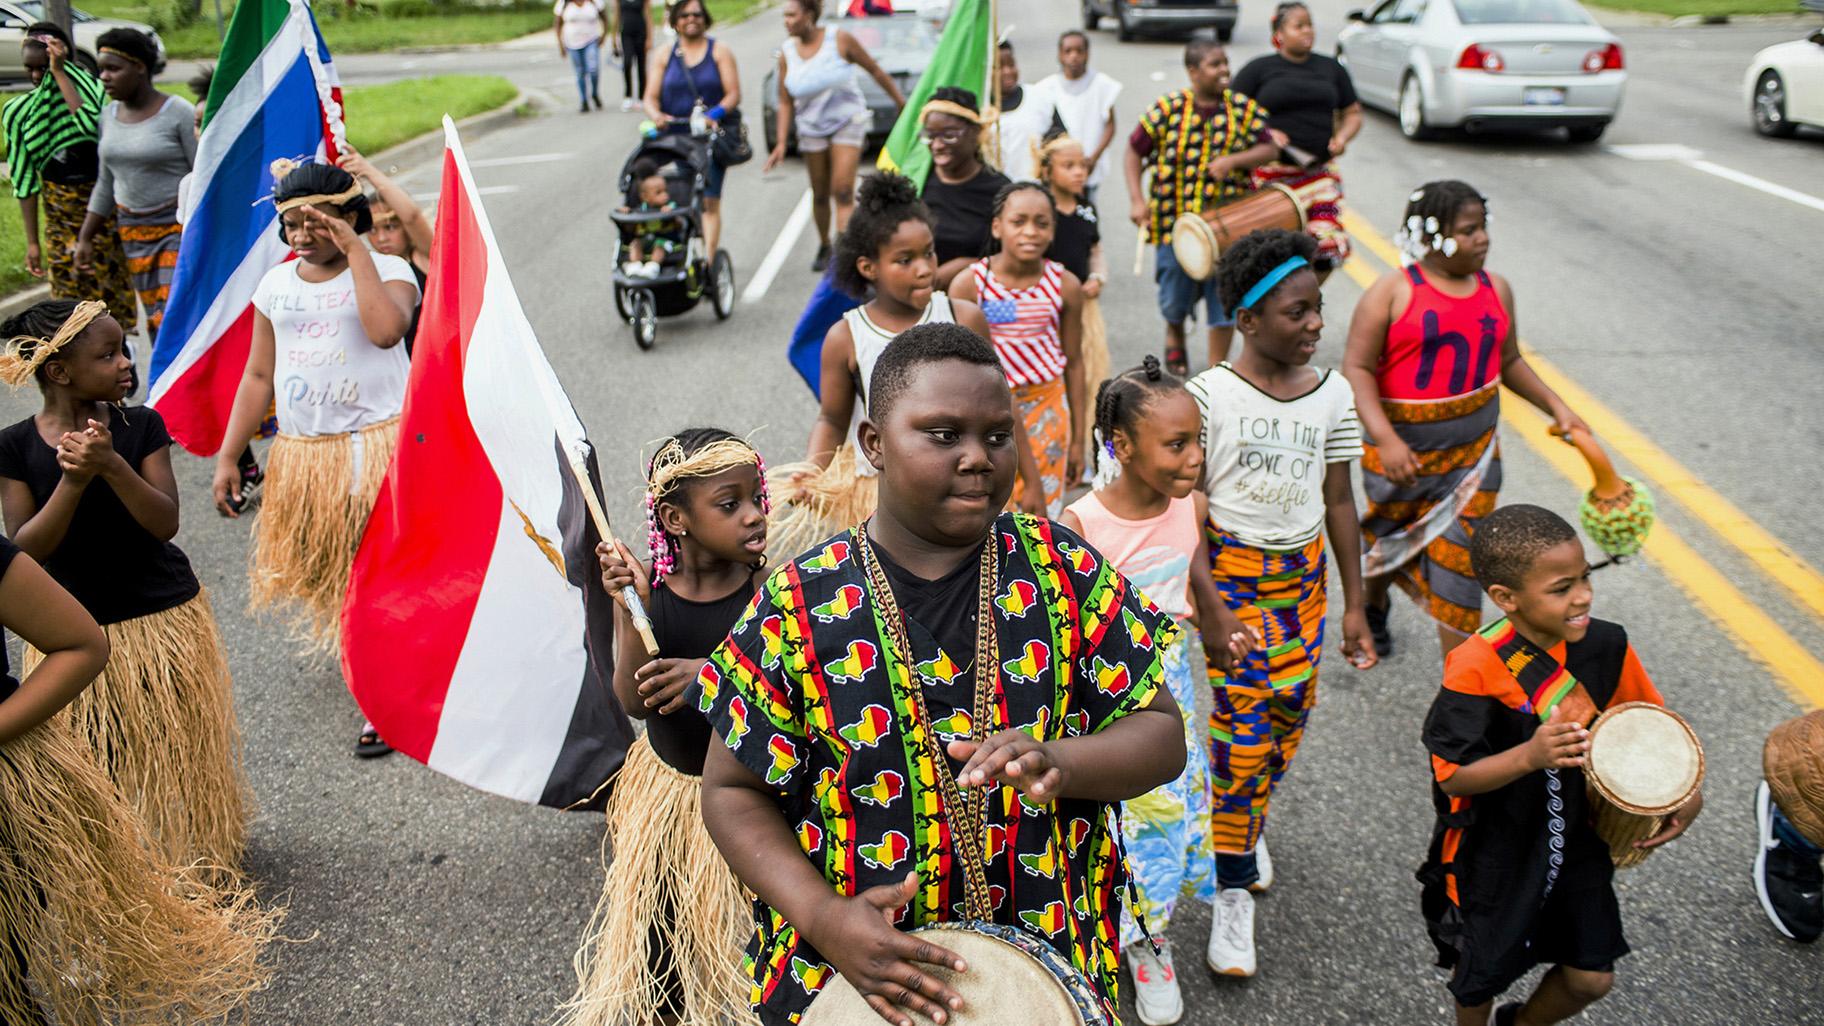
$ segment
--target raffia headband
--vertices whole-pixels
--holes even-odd
[[[327,204],[339,206],[362,195],[364,190],[357,179],[348,189],[336,194],[315,194],[293,197],[275,203],[275,211],[281,214],[289,210],[308,205]],[[278,158],[271,162],[270,169],[275,186],[299,166],[298,162],[285,158]]]
[[[1073,137],[1067,134],[1058,134],[1040,144],[1037,140],[1029,144],[1034,163],[1042,165],[1046,162],[1058,151],[1067,146],[1076,146],[1081,149],[1081,143]]]
[[[145,70],[146,67],[145,63],[134,55],[119,49],[111,47],[99,47],[99,52],[103,54],[109,54],[130,62]]]
[[[95,319],[108,313],[107,305],[100,301],[86,301],[78,304],[72,313],[51,337],[47,338],[26,335],[16,336],[8,340],[0,351],[0,380],[16,389],[30,381],[41,366],[82,333]]]
[[[992,105],[978,112],[960,104],[949,100],[935,99],[927,102],[920,112],[920,125],[933,113],[947,114],[980,126],[994,123],[998,118],[998,112]]]
[[[737,467],[759,464],[760,458],[756,450],[746,442],[739,439],[726,439],[712,443],[687,456],[679,442],[674,438],[667,441],[652,458],[647,494],[656,499],[661,498],[685,479],[706,477]]]

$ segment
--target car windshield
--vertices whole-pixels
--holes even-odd
[[[1589,15],[1573,0],[1453,0],[1460,21],[1466,25],[1511,24],[1546,24],[1585,25],[1594,23]]]
[[[14,5],[27,16],[33,22],[45,20],[45,4],[40,0],[20,0]],[[89,21],[93,18],[85,12],[71,9],[72,21]]]
[[[877,61],[911,58],[928,55],[937,43],[938,33],[931,23],[921,17],[902,15],[889,17],[845,18],[831,23],[855,38]]]

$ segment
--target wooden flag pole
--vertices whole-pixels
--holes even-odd
[[[601,538],[611,546],[618,547],[618,543],[614,535],[608,518],[595,491],[594,485],[581,461],[573,457],[568,462],[581,490],[593,521]],[[633,586],[629,584],[623,587],[621,595],[648,655],[654,658],[659,656],[659,649],[652,628],[652,623]]]

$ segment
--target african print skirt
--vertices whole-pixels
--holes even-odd
[[[138,313],[114,219],[105,220],[93,239],[92,270],[85,272],[77,269],[73,250],[86,213],[93,184],[79,186],[63,185],[46,181],[39,194],[44,251],[51,297],[81,301],[98,300],[107,304],[110,314],[130,336],[138,327]]]
[[[1362,525],[1365,546],[1364,571],[1368,576],[1394,575],[1394,582],[1441,625],[1466,637],[1480,626],[1482,593],[1469,565],[1468,546],[1477,521],[1495,508],[1502,476],[1496,427],[1499,419],[1499,382],[1492,382],[1475,392],[1441,401],[1382,401],[1382,407],[1398,435],[1413,451],[1420,467],[1414,484],[1402,487],[1385,478],[1379,448],[1368,444],[1361,463],[1368,506]]]
[[[1320,243],[1313,263],[1320,269],[1328,270],[1337,268],[1348,258],[1352,250],[1351,241],[1340,223],[1342,191],[1342,180],[1331,163],[1308,168],[1287,164],[1273,163],[1254,169],[1252,175],[1254,187],[1258,189],[1272,183],[1296,190],[1313,183],[1327,182],[1334,187],[1337,198],[1311,204],[1305,213],[1305,231]]]
[[[117,206],[118,230],[132,287],[147,312],[147,337],[155,342],[177,263],[183,227],[176,219],[176,207],[175,203],[152,211],[138,212]]]
[[[1068,449],[1070,440],[1069,412],[1064,380],[1062,376],[1042,383],[1013,387],[1013,395],[1038,467],[1046,501],[1047,516],[1057,518],[1062,512]],[[1016,508],[1024,491],[1025,481],[1019,480],[1011,499]]]
[[[1177,902],[1186,892],[1207,903],[1215,901],[1216,885],[1210,826],[1211,799],[1208,757],[1195,725],[1197,704],[1195,668],[1201,664],[1198,637],[1189,624],[1181,620],[1182,638],[1164,654],[1164,681],[1178,704],[1184,727],[1187,756],[1185,769],[1177,779],[1123,804],[1121,823],[1138,904],[1132,911],[1157,936],[1166,934]],[[1134,915],[1123,915],[1122,944],[1138,943],[1144,937]]]
[[[1214,851],[1240,855],[1252,851],[1265,825],[1271,793],[1290,766],[1315,699],[1327,607],[1326,587],[1327,561],[1322,534],[1299,550],[1273,551],[1249,547],[1213,523],[1206,523],[1213,577],[1224,602],[1262,639],[1260,647],[1248,654],[1237,671],[1226,676],[1211,666],[1213,704],[1210,722],[1211,832]]]

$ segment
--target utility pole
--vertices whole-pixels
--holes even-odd
[[[72,20],[69,0],[47,0],[45,9],[46,13],[46,20],[58,26],[67,34],[72,34]]]

